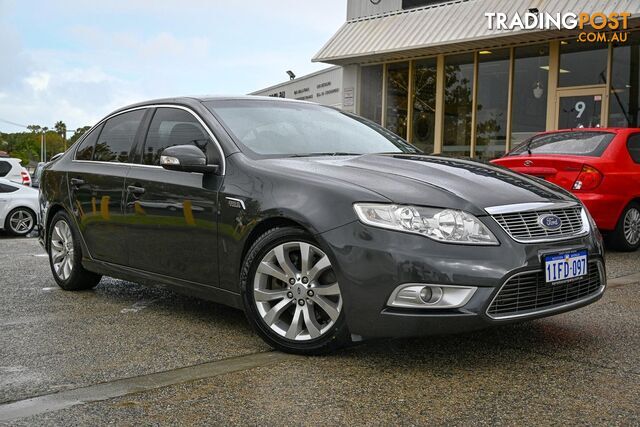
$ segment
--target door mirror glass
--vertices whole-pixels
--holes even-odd
[[[162,152],[160,158],[160,165],[164,168],[169,170],[189,172],[210,173],[216,173],[219,169],[219,165],[213,164],[208,164],[206,156],[200,149],[192,145],[179,145],[166,148]]]

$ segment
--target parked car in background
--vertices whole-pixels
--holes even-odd
[[[379,125],[348,113],[306,102],[268,98],[243,97],[237,98],[174,98],[135,104],[112,113],[87,132],[74,148],[44,170],[41,185],[41,239],[49,255],[52,276],[64,290],[91,289],[105,275],[166,287],[241,308],[262,339],[280,350],[299,353],[319,353],[361,339],[461,332],[558,314],[593,303],[603,295],[606,282],[601,236],[581,203],[572,194],[552,184],[484,163],[427,155]],[[523,229],[535,230],[535,235],[523,233]]]
[[[0,158],[0,178],[4,178],[16,183],[29,186],[31,185],[31,178],[26,168],[21,165],[21,160],[16,158]]]
[[[24,185],[13,182],[0,177],[0,228],[13,235],[18,236],[24,236],[30,233],[38,223],[38,190]]]
[[[44,168],[47,164],[47,162],[39,162],[37,165],[35,170],[32,176],[32,187],[37,188],[39,188],[40,179],[42,172]]]
[[[570,191],[580,198],[595,220],[597,225],[614,248],[625,251],[632,251],[640,248],[640,128],[585,128],[540,133],[519,145],[500,159],[495,159],[493,163],[507,167],[515,171],[538,177],[553,183]]]

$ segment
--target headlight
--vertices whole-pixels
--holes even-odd
[[[488,228],[474,216],[461,210],[378,204],[355,203],[354,207],[356,214],[363,223],[373,226],[423,235],[437,241],[451,243],[478,245],[499,245],[498,241]]]

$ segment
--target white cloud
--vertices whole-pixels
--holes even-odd
[[[38,92],[46,90],[49,86],[50,79],[51,77],[48,73],[44,72],[33,72],[30,76],[24,79],[25,83],[26,83],[31,87],[33,91]]]
[[[58,120],[64,120],[69,129],[94,123],[114,109],[137,101],[162,97],[211,93],[236,94],[249,92],[286,80],[285,70],[292,69],[298,76],[323,68],[325,64],[311,64],[310,59],[344,20],[346,0],[318,0],[313,2],[293,0],[231,2],[219,0],[134,0],[108,2],[87,2],[83,0],[63,0],[53,3],[36,1],[37,5],[27,6],[24,2],[0,0],[0,94],[0,118],[24,124],[36,123],[50,127]],[[77,20],[65,18],[72,15],[83,17]],[[41,25],[53,22],[57,25]]]

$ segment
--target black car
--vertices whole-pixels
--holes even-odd
[[[92,289],[104,275],[166,287],[243,309],[260,336],[273,346],[289,352],[312,353],[327,351],[360,339],[459,332],[557,314],[592,303],[603,295],[606,278],[601,237],[587,211],[575,197],[555,185],[487,164],[467,160],[425,155],[384,128],[353,115],[310,103],[243,96],[239,98],[177,98],[146,102],[120,109],[99,122],[58,161],[46,167],[41,182],[42,243],[48,251],[54,278],[64,290]]]

